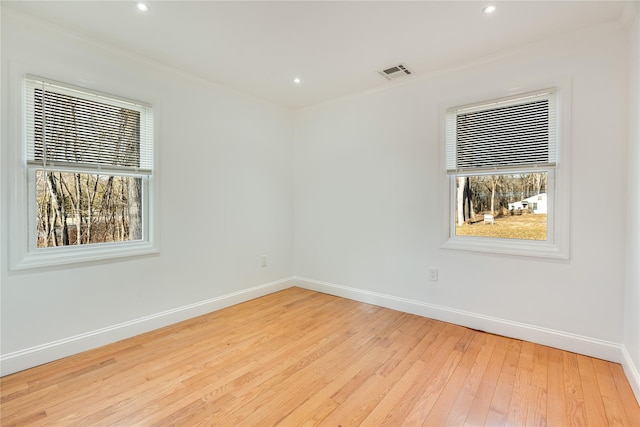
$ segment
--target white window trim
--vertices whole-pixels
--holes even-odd
[[[9,204],[9,264],[11,270],[21,270],[100,261],[121,258],[147,255],[159,253],[159,243],[157,238],[156,215],[158,204],[157,168],[154,167],[153,174],[143,181],[143,191],[147,190],[146,206],[143,207],[143,219],[145,239],[139,241],[117,242],[34,249],[30,242],[33,236],[31,215],[35,218],[35,204],[30,202],[32,196],[35,200],[35,188],[30,189],[29,173],[35,173],[36,168],[27,165],[26,144],[26,129],[24,115],[26,104],[23,91],[24,77],[29,74],[24,68],[12,63],[10,69],[9,105],[11,113],[7,124],[9,129],[7,133],[13,142],[11,150],[3,160],[10,175],[8,196],[5,202]],[[153,137],[153,163],[157,166],[157,138]],[[157,108],[154,106],[154,116],[153,133],[157,136]]]
[[[446,165],[446,141],[447,127],[446,123],[447,111],[456,105],[463,105],[484,100],[489,101],[506,97],[504,93],[449,105],[442,109],[443,130],[442,135],[441,172],[443,176],[443,208],[443,242],[441,246],[444,249],[518,256],[560,259],[570,259],[570,151],[571,131],[570,123],[571,111],[570,105],[571,97],[571,87],[570,82],[567,78],[562,84],[542,85],[537,88],[556,86],[557,121],[556,125],[557,139],[557,159],[555,167],[538,169],[542,172],[548,172],[548,206],[547,240],[543,241],[465,236],[456,236],[455,231],[455,195],[456,185],[455,174],[448,175]],[[532,91],[519,91],[523,93]],[[517,94],[505,94],[511,96]]]

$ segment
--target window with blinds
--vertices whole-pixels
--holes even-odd
[[[25,146],[29,191],[29,205],[30,251],[41,250],[50,251],[57,247],[109,245],[110,256],[124,243],[148,244],[150,240],[150,205],[149,200],[150,184],[153,173],[153,109],[146,104],[34,76],[26,76],[24,80],[25,130]]]
[[[556,256],[559,252],[557,244],[560,240],[554,221],[556,214],[556,172],[558,159],[557,94],[555,88],[451,108],[446,111],[445,146],[445,167],[448,177],[450,211],[449,220],[449,240],[446,247],[529,255]]]

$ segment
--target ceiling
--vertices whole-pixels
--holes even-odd
[[[410,78],[547,38],[597,24],[621,19],[626,2],[610,1],[281,1],[147,1],[150,10],[141,13],[133,1],[3,1],[1,5],[42,18],[100,41],[288,108],[297,109],[355,93],[393,85],[376,72],[403,62],[415,73]],[[498,6],[495,14],[487,15],[481,11],[489,2]],[[294,77],[300,77],[302,84],[293,84]]]

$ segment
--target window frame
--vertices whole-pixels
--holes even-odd
[[[552,85],[555,93],[556,125],[556,161],[554,166],[529,167],[525,166],[508,168],[476,170],[459,173],[452,173],[447,170],[447,143],[450,132],[449,123],[451,110],[519,98],[541,90],[527,90],[505,95],[477,97],[469,102],[452,102],[441,110],[443,120],[441,168],[443,176],[444,220],[442,247],[444,249],[518,256],[563,259],[569,259],[570,227],[570,189],[569,156],[570,134],[570,84],[566,81],[559,85]],[[480,236],[456,236],[456,177],[465,176],[511,174],[524,172],[547,172],[547,241],[495,238]],[[548,84],[538,88],[550,87]]]
[[[157,188],[155,184],[157,171],[155,167],[157,155],[154,118],[156,111],[151,105],[81,86],[41,77],[26,73],[16,73],[11,80],[15,83],[11,88],[10,97],[16,113],[11,122],[15,127],[11,134],[20,147],[11,158],[13,162],[10,168],[14,170],[15,181],[12,187],[10,205],[11,231],[10,269],[18,270],[47,267],[153,254],[158,253],[155,225]],[[77,166],[46,166],[48,171],[64,171],[94,174],[102,171],[104,175],[125,176],[134,176],[142,178],[142,239],[133,241],[96,243],[42,248],[37,248],[36,197],[36,170],[43,169],[42,164],[38,165],[28,161],[27,146],[27,101],[25,91],[26,79],[40,79],[67,88],[103,98],[101,102],[112,100],[141,106],[150,110],[150,124],[147,131],[151,140],[151,170],[144,176],[120,171],[88,167],[81,164]]]

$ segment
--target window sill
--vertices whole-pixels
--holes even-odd
[[[34,252],[27,253],[24,257],[13,265],[13,270],[22,270],[80,263],[126,257],[130,257],[160,253],[159,250],[152,244],[148,242],[128,242],[126,243],[113,243],[94,245],[71,246],[39,249]]]
[[[445,249],[457,250],[508,255],[530,257],[558,259],[569,259],[569,253],[560,246],[546,241],[532,241],[503,239],[480,237],[467,237],[457,236],[448,239],[441,247]]]

